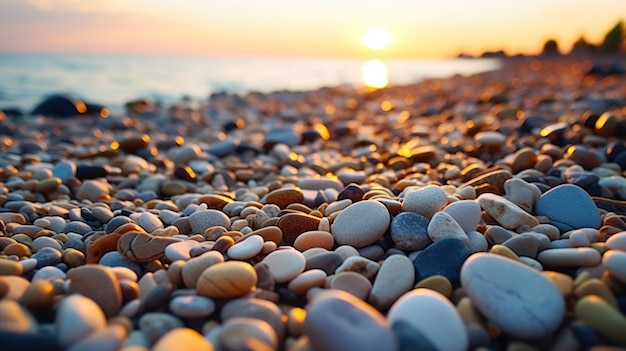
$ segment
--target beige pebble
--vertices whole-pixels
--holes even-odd
[[[380,267],[378,263],[363,257],[359,256],[351,256],[346,259],[335,271],[335,273],[339,273],[349,271],[358,273],[369,279],[374,277],[378,272]]]
[[[485,193],[478,196],[477,200],[482,209],[501,225],[505,228],[510,229],[515,229],[523,225],[527,225],[532,227],[538,225],[539,221],[534,217],[512,202],[501,196],[490,193]]]
[[[28,315],[29,314],[20,304],[13,300],[9,299],[2,299],[0,302],[0,330],[17,333],[23,333],[36,332],[36,324],[34,318]]]
[[[615,343],[626,345],[626,333],[623,332],[626,330],[626,317],[601,298],[595,295],[589,295],[579,300],[575,306],[575,311],[576,317],[585,323],[602,336]]]
[[[56,333],[58,341],[61,347],[66,348],[92,334],[105,329],[107,324],[105,315],[100,307],[91,299],[79,294],[71,294],[62,300],[57,311],[55,321]]]
[[[603,255],[602,262],[611,275],[621,282],[626,284],[626,252],[618,250],[609,250]]]
[[[256,345],[253,349],[277,349],[279,344],[279,340],[272,326],[265,321],[255,318],[235,317],[227,320],[222,326],[218,333],[218,338],[220,345],[224,347],[228,350],[242,350],[246,349],[252,345]]]
[[[20,276],[4,276],[4,280],[9,283],[9,289],[5,297],[10,299],[17,300],[21,298],[31,283],[26,279]]]
[[[302,252],[312,248],[323,248],[329,250],[333,248],[335,243],[333,236],[329,232],[323,231],[308,231],[303,233],[298,236],[294,242],[293,246],[298,250]]]
[[[237,261],[228,261],[215,264],[206,269],[200,276],[196,285],[196,289],[199,295],[206,296],[212,298],[231,298],[243,295],[255,289],[258,280],[257,273],[251,265],[245,262]]]
[[[590,248],[560,248],[556,249],[550,249],[542,251],[538,254],[537,259],[543,266],[548,268],[565,267],[580,267],[582,266],[587,267],[596,266],[601,263],[601,255],[597,250]]]
[[[48,280],[37,280],[33,281],[25,291],[19,301],[23,305],[31,309],[35,309],[51,307],[55,304],[55,292],[54,285]]]
[[[246,260],[256,256],[260,253],[263,247],[264,239],[261,235],[253,234],[236,243],[227,250],[227,254],[230,258],[238,260]]]
[[[353,295],[362,300],[364,300],[368,297],[370,292],[372,288],[372,284],[369,279],[358,273],[349,271],[346,271],[335,274],[330,282],[330,288],[345,291]]]
[[[590,278],[581,283],[582,284],[577,285],[574,291],[574,296],[581,298],[585,296],[591,295],[595,295],[601,298],[610,305],[619,310],[619,306],[617,300],[615,296],[611,290],[602,280],[595,278]]]
[[[327,276],[326,272],[320,269],[312,269],[304,272],[300,274],[290,281],[288,285],[288,289],[292,291],[298,295],[304,295],[310,289],[314,287],[323,287],[326,281]]]
[[[279,249],[272,252],[265,257],[262,261],[269,266],[269,269],[271,274],[277,283],[283,283],[288,282],[304,271],[306,260],[302,253],[294,249]]]
[[[449,298],[452,293],[452,285],[450,281],[445,276],[437,275],[433,275],[418,282],[414,287],[415,289],[422,288],[427,288],[436,291]]]
[[[187,288],[195,288],[200,275],[208,268],[219,263],[224,262],[224,257],[219,251],[209,251],[199,256],[192,258],[183,265],[180,272],[182,281]]]
[[[568,275],[559,272],[549,271],[545,271],[541,273],[554,283],[562,294],[564,296],[568,296],[572,294],[574,287],[574,280]]]
[[[401,296],[412,288],[414,284],[415,274],[413,263],[408,257],[400,254],[390,256],[384,260],[375,278],[368,300],[370,304],[382,311],[387,309]]]
[[[23,272],[23,267],[16,261],[14,261],[6,259],[0,259],[0,276],[5,275],[11,275],[20,276]]]

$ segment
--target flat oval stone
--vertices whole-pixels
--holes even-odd
[[[298,295],[305,295],[308,290],[315,287],[323,287],[326,281],[327,275],[323,270],[319,269],[312,269],[303,272],[290,281],[288,285],[288,289],[292,291]]]
[[[433,185],[428,185],[423,187],[406,189],[406,193],[402,203],[402,212],[413,212],[421,214],[427,218],[431,218],[435,213],[443,209],[447,203],[447,197],[444,191],[439,186]]]
[[[617,250],[609,250],[605,252],[602,258],[602,262],[611,275],[616,278],[623,283],[626,283],[626,252],[622,252]]]
[[[277,349],[279,345],[279,341],[275,331],[268,323],[260,319],[241,317],[236,317],[227,320],[220,328],[218,336],[219,344],[227,350],[235,350],[248,349],[253,344],[255,349],[261,349],[264,347],[268,350],[273,350]]]
[[[576,317],[592,328],[596,332],[612,342],[622,345],[626,345],[626,335],[623,330],[626,330],[626,317],[613,307],[596,295],[589,295],[581,299],[575,304],[575,311]]]
[[[338,245],[350,245],[356,248],[361,248],[372,244],[381,238],[387,230],[391,221],[390,215],[385,206],[376,201],[365,200],[353,204],[341,211],[334,221],[331,227],[331,231]]]
[[[106,318],[101,308],[94,301],[89,298],[79,294],[72,294],[63,299],[59,304],[59,308],[56,314],[55,325],[56,333],[60,347],[67,348],[73,344],[93,333],[104,330],[107,324]]]
[[[397,342],[393,333],[387,321],[383,315],[368,304],[348,293],[336,290],[328,290],[317,296],[306,306],[307,314],[304,327],[312,349],[333,351],[348,350],[374,351],[383,350],[394,351],[398,349]]]
[[[461,272],[461,282],[463,287],[481,313],[504,332],[512,336],[524,339],[537,339],[550,335],[560,326],[565,314],[565,301],[558,288],[547,278],[537,271],[521,263],[498,255],[486,253],[478,253],[471,256],[463,265]]]
[[[163,253],[170,261],[183,260],[185,261],[191,259],[191,250],[200,244],[194,240],[183,240],[185,241],[173,242],[166,245],[163,249]]]
[[[122,304],[122,292],[117,278],[111,268],[99,265],[91,264],[86,265],[70,269],[67,273],[67,279],[71,280],[66,292],[68,295],[76,293],[81,294],[95,301],[102,309],[107,317],[115,316],[119,310]]]
[[[372,305],[382,311],[386,310],[401,296],[412,288],[414,284],[415,272],[412,261],[407,257],[400,254],[390,256],[384,260],[377,274],[369,296],[367,301]]]
[[[614,234],[607,239],[605,243],[608,249],[626,251],[626,231],[622,231]]]
[[[283,313],[279,307],[274,303],[267,300],[256,298],[240,298],[238,299],[231,300],[224,305],[220,312],[220,318],[224,321],[234,318],[240,317],[251,318],[262,320],[270,324],[276,333],[280,340],[282,340],[286,332],[286,321]]]
[[[276,224],[282,231],[282,243],[289,245],[293,245],[294,242],[299,235],[307,231],[318,230],[320,218],[310,215],[302,213],[289,213],[280,217],[280,218]]]
[[[540,196],[535,205],[535,211],[537,215],[549,217],[551,224],[557,226],[562,233],[575,229],[586,228],[599,228],[601,224],[601,220],[599,211],[590,195],[584,190],[577,186],[569,184],[565,184],[554,187]]]
[[[333,274],[338,267],[343,263],[343,259],[338,253],[334,252],[322,252],[324,253],[317,254],[311,257],[306,258],[305,270],[316,269],[320,269],[324,271],[329,275]]]
[[[466,233],[476,230],[482,217],[480,206],[474,200],[459,200],[451,203],[444,208],[443,211],[452,217]]]
[[[298,188],[280,188],[273,191],[267,194],[266,201],[267,204],[274,204],[282,208],[286,208],[289,204],[296,203],[302,203],[304,200],[304,195],[302,191]]]
[[[263,247],[264,239],[259,235],[254,234],[249,236],[243,240],[236,243],[227,250],[227,254],[230,258],[238,260],[245,260],[253,257],[259,254]]]
[[[558,248],[554,249],[548,249],[540,252],[537,256],[537,260],[545,267],[555,268],[560,267],[591,267],[596,266],[601,263],[602,258],[600,252],[592,248]]]
[[[256,272],[252,266],[246,262],[236,261],[228,261],[213,265],[208,268],[202,273],[197,282],[196,287],[198,294],[212,298],[231,298],[243,295],[255,289],[258,279]]]
[[[306,264],[306,259],[300,252],[294,249],[283,249],[274,251],[267,255],[262,261],[264,263],[268,265],[270,273],[277,283],[283,283],[288,282],[299,274],[303,272]]]
[[[412,212],[401,212],[392,219],[390,226],[391,237],[394,243],[396,248],[406,251],[415,251],[423,249],[432,243],[427,231],[429,220],[424,216],[420,214]]]
[[[362,300],[364,300],[368,297],[372,287],[370,280],[361,274],[354,272],[348,271],[344,271],[346,272],[337,273],[330,282],[330,288],[347,292]]]
[[[148,212],[144,212],[135,217],[131,216],[132,219],[148,233],[151,233],[158,229],[164,228],[164,224],[161,221],[158,216],[152,213]]]
[[[436,275],[441,275],[447,278],[453,284],[459,283],[459,275],[462,265],[465,260],[471,253],[469,249],[462,240],[452,237],[440,240],[432,244],[420,252],[413,261],[416,277],[415,282]]]
[[[424,336],[438,350],[462,351],[468,349],[469,345],[469,339],[465,327],[461,318],[454,305],[444,296],[432,290],[420,288],[411,291],[401,296],[391,307],[387,315],[389,322],[393,325],[399,322],[405,322]]]
[[[309,249],[318,247],[330,250],[334,247],[335,243],[334,238],[329,232],[325,231],[317,230],[305,232],[299,235],[294,242],[293,247],[302,252],[303,252]]]
[[[188,295],[190,296],[177,296],[171,299],[169,303],[169,308],[172,313],[182,318],[201,318],[210,316],[215,310],[215,304],[212,299],[202,296]]]
[[[28,311],[16,301],[11,299],[2,299],[0,302],[0,330],[5,331],[18,333],[33,334],[37,332],[37,324],[35,318],[28,313]],[[3,339],[3,346],[6,346],[6,341]]]
[[[541,195],[541,190],[534,184],[527,182],[520,178],[515,177],[508,180],[504,183],[505,196],[504,197],[526,211],[532,213],[536,201]]]
[[[224,257],[219,251],[210,251],[193,258],[185,262],[181,269],[181,277],[184,284],[187,288],[196,288],[196,285],[199,278],[205,270],[213,265],[224,262]]]
[[[228,216],[224,213],[219,210],[210,209],[202,211],[197,211],[193,213],[189,216],[189,222],[193,234],[202,234],[208,228],[215,226],[221,226],[225,228],[230,229],[230,220]]]
[[[476,200],[483,210],[484,210],[503,227],[509,229],[515,229],[523,225],[527,225],[531,227],[538,225],[539,221],[534,217],[512,202],[501,196],[491,193],[483,193]]]

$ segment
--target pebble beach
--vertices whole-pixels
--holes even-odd
[[[241,95],[215,94],[202,103],[182,102],[166,106],[140,100],[130,103],[126,114],[85,114],[62,118],[42,113],[22,116],[0,115],[0,350],[70,350],[127,351],[212,350],[361,351],[456,350],[625,350],[626,341],[626,72],[600,65],[601,60],[566,58],[505,58],[501,69],[469,76],[457,76],[376,90],[344,86],[307,91],[284,91]],[[624,64],[623,56],[611,63]]]

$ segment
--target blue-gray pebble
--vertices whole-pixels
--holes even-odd
[[[601,224],[600,214],[591,196],[583,189],[575,185],[568,184],[564,184],[555,187],[540,196],[535,205],[535,211],[537,215],[548,217],[551,223],[558,228],[563,233],[571,230],[583,228],[599,228]]]

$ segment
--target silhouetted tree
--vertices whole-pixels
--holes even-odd
[[[542,52],[542,56],[556,56],[560,54],[558,49],[558,45],[555,39],[550,39],[545,42]]]
[[[603,52],[608,53],[617,53],[621,51],[624,39],[623,26],[623,22],[620,20],[615,26],[608,31],[604,38],[604,40],[600,46]]]

